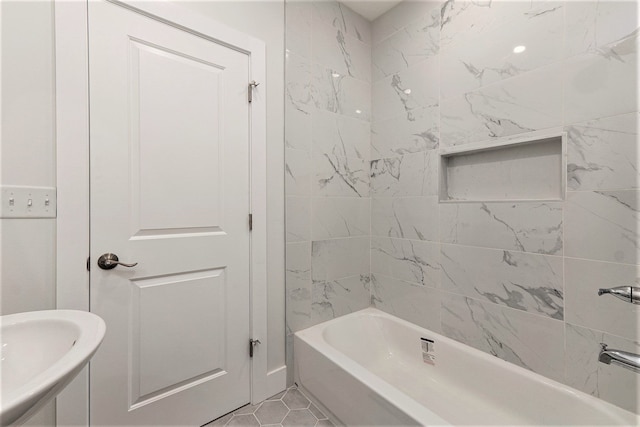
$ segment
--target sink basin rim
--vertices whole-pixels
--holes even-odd
[[[40,311],[26,312],[0,316],[0,328],[7,328],[22,324],[52,320],[72,323],[78,330],[78,337],[74,346],[59,359],[22,385],[9,392],[3,392],[0,407],[0,414],[6,414],[23,404],[31,397],[45,394],[50,390],[56,387],[61,380],[80,367],[84,366],[93,355],[103,340],[106,329],[105,323],[101,318],[90,312],[75,310],[46,310]]]

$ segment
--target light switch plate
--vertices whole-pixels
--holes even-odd
[[[0,188],[1,195],[0,218],[56,218],[56,189],[52,187],[3,186],[2,186]]]

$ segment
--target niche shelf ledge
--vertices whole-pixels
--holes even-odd
[[[443,203],[517,201],[564,201],[566,190],[566,133],[558,131],[554,133],[540,133],[514,138],[506,138],[488,143],[470,144],[440,149],[439,154],[440,165],[439,186],[439,201]]]

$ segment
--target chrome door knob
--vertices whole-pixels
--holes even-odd
[[[112,269],[119,265],[126,267],[134,267],[139,263],[128,263],[120,262],[118,256],[111,253],[107,253],[100,256],[97,262],[98,265],[101,269],[108,270]]]

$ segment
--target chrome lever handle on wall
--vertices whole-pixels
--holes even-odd
[[[119,265],[130,268],[138,265],[138,263],[125,263],[120,261],[117,255],[110,253],[105,254],[101,255],[97,262],[98,266],[102,269],[107,270],[113,269]]]
[[[624,286],[617,286],[619,287],[607,288],[602,288],[598,290],[598,295],[610,294],[626,302],[640,305],[640,287]]]

